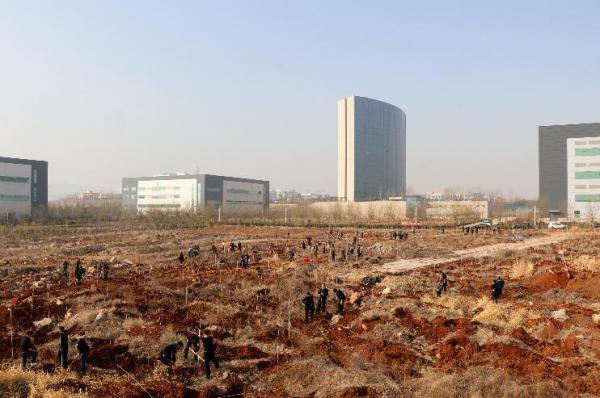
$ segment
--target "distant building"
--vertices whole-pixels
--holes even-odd
[[[360,201],[381,200],[393,197],[404,197],[406,193],[406,116],[402,110],[393,105],[376,100],[357,96],[352,96],[338,101],[338,198],[342,201]]]
[[[461,200],[459,201],[434,201],[428,202],[426,210],[426,216],[428,219],[437,220],[457,221],[469,219],[485,219],[489,217],[488,201],[477,201]]]
[[[553,216],[565,216],[576,219],[598,218],[600,214],[600,123],[590,123],[588,124],[578,124],[547,126],[539,126],[539,196],[547,205],[547,211]]]
[[[431,201],[443,200],[444,198],[444,194],[440,192],[427,192],[425,196],[426,200]]]
[[[152,210],[193,211],[210,208],[215,210],[219,208],[225,213],[262,214],[268,210],[269,200],[269,182],[267,181],[204,174],[192,175],[181,173],[177,174],[167,174],[150,177],[122,178],[122,202],[124,210],[142,213]]]
[[[11,217],[21,218],[34,216],[46,212],[48,205],[48,163],[45,161],[40,161],[12,158],[0,157],[0,218],[4,220]]]

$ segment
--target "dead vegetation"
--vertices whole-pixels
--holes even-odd
[[[0,237],[0,289],[5,306],[0,315],[2,360],[11,366],[18,363],[18,339],[23,331],[33,327],[41,363],[34,372],[21,372],[7,366],[0,375],[0,388],[22,389],[33,397],[89,396],[94,397],[215,397],[224,396],[269,397],[476,397],[481,396],[520,397],[571,396],[577,394],[599,395],[600,343],[598,252],[598,234],[565,235],[565,241],[533,249],[506,249],[480,258],[465,257],[440,267],[425,267],[394,275],[384,274],[380,265],[399,259],[442,258],[455,251],[492,244],[514,242],[513,236],[482,233],[475,237],[458,231],[416,231],[405,241],[392,240],[388,230],[222,226],[200,229],[138,229],[107,224],[92,228],[75,227],[42,232],[21,227]],[[184,339],[185,332],[203,327],[216,337],[221,367],[209,381],[203,377],[203,368],[180,356],[171,382],[156,356],[163,346]],[[90,374],[80,379],[71,372],[56,371],[57,327],[61,323],[74,335],[84,331],[91,345]],[[301,300],[308,290],[315,294],[322,282],[330,289],[328,309],[306,325]],[[72,263],[79,256],[88,271],[81,286],[65,281],[59,272],[65,258]],[[498,304],[489,299],[491,280],[501,273],[508,283]],[[240,242],[251,258],[249,269],[239,267],[239,253],[222,252],[230,242]],[[344,289],[348,296],[344,316],[335,314],[333,287]],[[433,289],[443,269],[450,281],[448,291],[438,298]],[[201,253],[180,266],[175,258],[192,245],[198,245]],[[317,255],[300,244],[309,237],[320,243]],[[52,324],[36,328],[32,322],[49,318]],[[336,242],[336,261],[331,261],[330,242]],[[363,252],[349,251],[355,237]],[[111,270],[107,278],[97,272],[105,266]],[[216,255],[209,250],[213,244],[219,249]],[[13,351],[8,337],[13,330]],[[365,276],[376,282],[363,284]]]

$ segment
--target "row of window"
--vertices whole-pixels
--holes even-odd
[[[153,187],[139,187],[139,191],[155,191],[174,190],[179,190],[182,188],[179,186],[157,186]]]
[[[600,189],[600,185],[593,185],[591,184],[587,185],[583,184],[585,185],[575,185],[574,188],[578,190],[584,190],[589,189],[591,190]]]
[[[226,200],[225,202],[229,204],[247,204],[256,205],[260,205],[264,204],[262,202],[252,201],[233,200]]]
[[[237,189],[231,188],[226,190],[227,193],[238,194],[251,194],[256,193],[254,194],[261,195],[262,193],[262,191],[253,191],[245,189]]]
[[[169,199],[167,198],[179,199],[180,197],[180,195],[168,195],[164,194],[162,195],[149,195],[151,196],[145,195],[138,195],[138,198],[141,199]]]
[[[575,156],[600,156],[600,147],[595,147],[591,148],[576,148],[575,151]]]
[[[0,201],[12,201],[25,202],[30,200],[30,196],[26,195],[16,195],[0,194]]]
[[[575,172],[575,179],[600,179],[600,171],[578,171],[580,172]]]
[[[24,183],[29,183],[29,177],[6,176],[5,176],[0,176],[0,182],[5,182]]]
[[[600,202],[600,194],[578,194],[580,195],[575,195],[575,202]]]

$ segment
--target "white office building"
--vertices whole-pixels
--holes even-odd
[[[600,219],[600,136],[591,137],[573,138],[567,138],[567,195],[568,215],[570,219],[592,220],[596,220]]]

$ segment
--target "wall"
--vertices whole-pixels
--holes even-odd
[[[469,216],[480,219],[484,219],[489,217],[488,201],[435,201],[427,203],[426,216],[428,219],[439,220],[446,220],[461,219]]]
[[[567,139],[567,152],[568,218],[572,219],[589,220],[591,219],[596,220],[600,217],[600,137],[584,137],[582,138],[571,138]]]
[[[31,215],[32,205],[32,166],[29,164],[19,164],[0,162],[0,217],[5,218],[7,213],[13,214],[19,217],[27,216]]]
[[[600,123],[590,123],[588,124],[579,124],[548,126],[539,126],[539,198],[548,201],[548,211],[558,211],[564,214],[567,209],[568,196],[567,155],[567,138],[600,137]],[[548,214],[542,214],[543,217]]]
[[[360,202],[317,202],[310,205],[310,207],[322,213],[323,217],[330,217],[337,214],[344,217],[368,220],[389,220],[389,221],[406,219],[406,201],[364,201]]]
[[[223,179],[223,211],[227,213],[245,213],[262,214],[265,205],[264,198],[265,198],[264,193],[265,187],[263,183],[239,181]]]
[[[152,210],[162,210],[185,211],[195,210],[201,190],[197,183],[196,178],[181,178],[179,179],[170,179],[162,180],[158,179],[150,180],[139,180],[137,186],[137,208],[138,212],[144,212]]]

